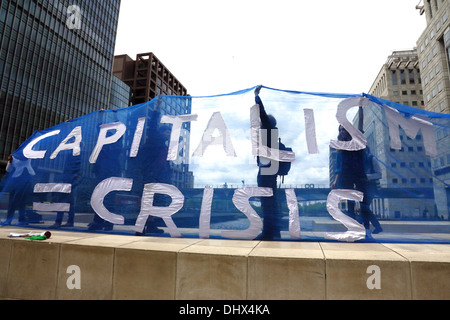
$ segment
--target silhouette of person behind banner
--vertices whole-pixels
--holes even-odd
[[[80,173],[81,167],[81,160],[79,156],[75,156],[71,155],[65,155],[66,159],[64,165],[64,169],[63,180],[71,184],[71,191],[69,196],[65,195],[60,195],[63,202],[67,201],[67,197],[70,201],[70,208],[68,213],[68,218],[65,224],[62,223],[64,216],[64,212],[57,212],[55,223],[48,228],[56,229],[62,227],[74,227],[75,209],[75,198],[76,188],[80,185],[82,181],[82,177]],[[105,227],[106,225],[105,221],[103,227]]]
[[[18,211],[19,215],[18,219],[20,224],[26,224],[27,221],[26,216],[26,209],[27,201],[32,193],[31,181],[31,177],[35,175],[35,171],[31,166],[31,160],[17,154],[14,156],[9,154],[6,171],[9,176],[8,180],[3,192],[9,192],[9,200],[6,220],[0,223],[2,226],[11,224],[16,210]]]
[[[101,151],[98,156],[96,161],[93,165],[93,171],[97,184],[108,178],[121,176],[122,172],[122,168],[120,160],[121,154],[123,152],[123,148],[117,144],[107,144],[103,146]],[[114,224],[104,219],[96,213],[95,214],[92,222],[88,224],[88,231],[95,231],[102,230],[107,231],[112,231],[114,227]],[[114,198],[107,195],[103,201],[104,206],[108,209],[114,208]]]
[[[371,185],[368,179],[367,172],[366,149],[352,151],[344,150],[337,150],[335,177],[335,179],[331,186],[332,189],[336,188],[341,189],[351,189],[359,191],[364,194],[363,200],[360,204],[362,221],[366,230],[366,237],[371,238],[370,221],[375,225],[377,233],[381,231],[378,221],[373,214],[370,208],[370,204],[373,198],[373,194],[370,189]],[[338,141],[349,141],[353,138],[343,126],[339,126]],[[348,199],[347,204],[348,208],[347,212],[350,217],[357,220],[355,212],[355,202]]]
[[[273,192],[273,196],[269,197],[261,197],[261,202],[263,217],[263,229],[261,237],[262,240],[273,240],[280,237],[279,221],[279,213],[277,209],[277,172],[273,172],[273,168],[278,168],[279,163],[275,163],[275,160],[271,160],[263,157],[257,156],[258,169],[257,181],[258,187],[263,187],[272,188]],[[278,149],[278,145],[272,147],[272,141],[278,141],[278,132],[277,123],[275,117],[267,113],[260,97],[259,96],[260,86],[255,91],[255,102],[259,105],[259,109],[261,125],[260,129],[263,129],[262,140],[262,145],[271,148]]]
[[[154,109],[151,114],[146,133],[147,141],[140,151],[140,162],[142,166],[141,170],[143,178],[144,184],[151,183],[160,183],[171,184],[171,170],[169,162],[167,159],[171,131],[169,125],[160,125],[161,113],[159,100],[157,101]],[[142,233],[136,233],[136,235],[141,235],[155,233],[163,233],[164,231],[158,227],[159,223],[163,219],[149,215],[145,227]],[[161,194],[155,194],[154,197],[153,205],[162,207],[167,206],[172,202],[169,196]]]
[[[371,232],[375,234],[383,231],[383,230],[378,220],[370,208],[370,206],[377,192],[378,188],[379,181],[381,178],[381,171],[378,162],[370,151],[368,145],[365,150],[364,157],[364,161],[365,171],[367,179],[367,185],[363,203],[365,207],[363,218],[364,224],[366,229],[370,229],[370,222],[376,228]]]
[[[367,185],[367,180],[364,168],[364,150],[351,151],[345,150],[337,150],[335,175],[335,179],[331,186],[332,189],[336,188],[339,189],[355,189],[359,191],[364,192]],[[353,138],[343,126],[339,126],[338,141],[349,141]],[[356,219],[355,210],[355,202],[348,200],[347,203],[347,213],[351,218]]]

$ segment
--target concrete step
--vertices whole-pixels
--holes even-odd
[[[7,237],[12,232],[27,232],[33,230],[3,226],[0,230],[0,298],[8,299],[85,300],[143,299],[186,300],[211,299],[257,300],[322,299],[450,299],[450,245],[438,244],[397,244],[282,241],[276,242],[184,238],[148,237],[53,231],[50,239],[39,241]]]

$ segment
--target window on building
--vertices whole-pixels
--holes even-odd
[[[445,49],[446,47],[447,57],[447,62],[449,65],[449,69],[450,67],[450,28],[447,28],[444,34],[444,38],[443,38]]]
[[[410,84],[414,84],[415,82],[414,74],[414,70],[413,69],[409,69],[408,71],[409,75],[409,82]]]
[[[447,49],[447,59],[449,66],[450,69],[450,45]]]
[[[396,70],[391,70],[392,85],[397,85],[398,83],[397,75]],[[450,49],[449,51],[449,56],[450,54]]]
[[[400,70],[400,78],[401,84],[406,84],[406,81],[405,70]]]

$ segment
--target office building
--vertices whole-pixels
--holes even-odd
[[[187,96],[187,90],[153,53],[142,53],[137,55],[135,61],[127,55],[119,55],[114,58],[113,74],[119,78],[131,88],[131,106],[149,101],[159,95],[170,95]]]
[[[425,103],[425,109],[430,111],[450,114],[450,1],[446,0],[424,0],[416,7],[420,10],[420,14],[425,16],[427,26],[417,42],[418,54],[423,80],[423,91]],[[434,191],[439,216],[446,218],[450,218],[450,187],[450,142],[450,133],[448,128],[441,127],[436,129],[437,145],[438,155],[432,159],[432,170],[434,174]]]
[[[369,94],[391,101],[418,108],[424,108],[424,103],[422,89],[422,82],[417,51],[413,48],[412,50],[394,51],[388,58],[386,62],[382,67],[370,89]]]
[[[425,14],[427,25],[424,31],[417,41],[418,54],[423,80],[423,89],[425,101],[425,109],[433,112],[450,113],[450,78],[449,74],[450,58],[450,2],[442,0],[425,0],[420,8],[422,14]]]
[[[0,158],[4,170],[7,157],[36,130],[41,130],[102,108],[108,108],[110,103],[111,75],[120,4],[120,0],[101,1],[97,0],[74,1],[60,0],[18,0],[1,2],[0,16]]]
[[[396,189],[413,190],[419,192],[426,191],[430,193],[433,187],[433,182],[431,178],[431,159],[425,152],[423,137],[421,131],[413,138],[408,137],[404,131],[400,128],[400,137],[403,146],[401,150],[390,149],[389,129],[384,124],[386,118],[382,109],[372,108],[364,113],[363,129],[367,138],[367,144],[371,151],[384,165],[380,165],[382,176],[380,183],[380,189],[396,191]],[[417,51],[413,50],[394,51],[386,60],[370,89],[369,94],[391,101],[418,108],[424,108],[421,73]],[[422,199],[378,197],[372,203],[373,210],[378,216],[388,218],[421,218],[424,211],[434,215],[435,210],[431,202],[427,202]],[[360,114],[354,119],[354,123],[358,123]]]
[[[116,109],[128,107],[130,105],[131,91],[130,87],[118,78],[116,76],[112,75],[111,85],[110,108],[108,109]]]

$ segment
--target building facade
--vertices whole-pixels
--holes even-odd
[[[400,129],[400,138],[402,142],[402,150],[390,149],[389,130],[380,119],[385,119],[384,111],[376,108],[364,111],[363,129],[367,138],[368,146],[373,154],[385,165],[380,165],[382,177],[380,183],[381,189],[394,191],[398,189],[411,190],[433,190],[433,180],[429,178],[431,174],[431,159],[425,152],[423,137],[420,132],[413,138],[408,137],[402,129]],[[369,91],[369,94],[398,103],[418,108],[424,108],[421,73],[417,51],[413,50],[395,51],[386,60]],[[390,218],[417,218],[422,217],[423,212],[428,212],[430,216],[436,214],[434,205],[421,199],[380,197],[375,199],[372,205],[373,211],[381,217]],[[359,113],[354,122],[358,123]]]
[[[410,106],[420,108],[424,108],[421,73],[417,52],[414,48],[413,50],[394,51],[388,58],[386,62],[381,69],[370,89],[369,94],[388,100]]]
[[[116,76],[112,75],[111,85],[110,108],[111,109],[116,109],[128,107],[130,104],[131,92],[130,87],[118,78]]]
[[[425,101],[425,109],[433,112],[450,113],[450,79],[449,75],[450,47],[450,2],[442,0],[425,0],[421,9],[421,13],[425,14],[427,26],[417,42],[418,54],[423,80],[423,89]]]
[[[97,0],[74,1],[60,0],[24,0],[10,1],[2,0],[0,10],[0,156],[3,171],[8,156],[35,131],[50,127],[69,119],[75,118],[101,108],[108,108],[110,102],[111,74],[119,12],[120,0],[101,1]]]
[[[425,110],[441,113],[450,113],[450,1],[446,0],[425,0],[416,8],[420,9],[420,13],[425,16],[427,25],[424,31],[417,41],[418,55],[423,77],[423,89],[425,104]],[[438,155],[431,160],[434,177],[434,194],[436,198],[438,214],[445,218],[450,218],[450,187],[450,133],[448,128],[437,128],[436,131]]]
[[[149,101],[159,95],[170,95],[187,96],[187,90],[153,53],[142,53],[137,55],[135,61],[127,55],[119,55],[114,58],[113,74],[127,84],[131,89],[131,106]]]

